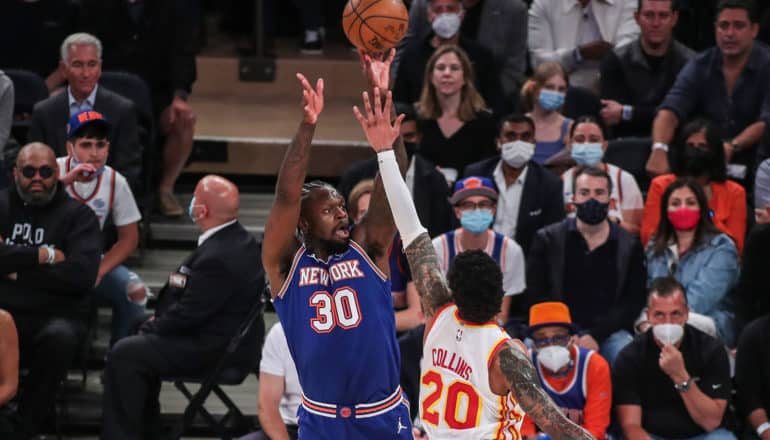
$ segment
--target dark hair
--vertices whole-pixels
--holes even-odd
[[[528,123],[534,135],[535,132],[535,126],[534,121],[530,117],[520,113],[513,113],[502,117],[498,124],[498,134],[501,130],[505,123]]]
[[[576,193],[577,190],[576,185],[577,178],[581,175],[586,175],[596,177],[601,177],[606,179],[608,188],[608,193],[611,194],[613,186],[611,178],[607,172],[603,169],[592,166],[576,166],[573,177],[573,193]]]
[[[708,119],[702,118],[696,118],[685,124],[680,132],[677,150],[680,156],[677,177],[691,177],[695,178],[701,176],[684,176],[685,170],[684,154],[687,147],[687,139],[694,134],[704,131],[706,140],[707,147],[712,154],[711,161],[707,169],[707,176],[710,181],[722,182],[727,179],[726,162],[721,131],[719,127]]]
[[[301,202],[302,210],[304,210],[306,200],[312,195],[312,193],[318,190],[326,190],[330,192],[337,192],[336,188],[330,184],[326,182],[319,180],[314,180],[303,184],[301,191]]]
[[[758,23],[757,11],[754,0],[722,0],[717,4],[716,19],[720,15],[723,10],[728,9],[742,9],[746,11],[748,16],[751,23]]]
[[[688,303],[685,288],[674,276],[666,276],[664,277],[659,277],[654,279],[649,289],[648,288],[647,305],[649,306],[651,297],[655,295],[661,298],[673,296],[676,292],[681,291],[686,306]]]
[[[648,0],[651,1],[669,1],[671,6],[671,11],[674,12],[678,11],[678,4],[677,0]],[[637,8],[637,12],[641,11],[643,3],[646,0],[638,0]]]
[[[456,255],[450,265],[447,275],[448,284],[453,293],[453,297],[460,316],[463,320],[474,323],[484,323],[490,321],[500,310],[503,294],[502,273],[499,265],[487,254],[481,250],[467,250]]]
[[[678,189],[686,187],[690,189],[695,195],[699,206],[700,216],[699,221],[695,229],[695,235],[693,244],[693,248],[699,245],[705,238],[720,233],[714,225],[711,218],[709,205],[705,193],[701,187],[695,180],[688,178],[679,178],[668,186],[661,199],[660,212],[660,218],[657,229],[653,237],[653,248],[654,254],[659,255],[663,254],[668,246],[671,240],[675,238],[675,230],[668,217],[668,203],[672,193]]]
[[[76,130],[70,138],[69,141],[73,143],[78,139],[82,138],[99,139],[107,139],[109,135],[110,131],[109,127],[107,125],[100,123],[90,123],[83,126]]]
[[[413,104],[401,102],[394,102],[395,109],[396,115],[404,114],[404,118],[403,122],[416,121],[417,119],[416,111]]]
[[[577,126],[584,123],[589,123],[597,125],[600,129],[603,137],[606,142],[608,136],[608,132],[606,126],[602,120],[592,115],[584,115],[580,116],[573,121],[569,134],[570,138],[570,143]]]

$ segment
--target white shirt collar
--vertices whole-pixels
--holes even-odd
[[[570,1],[563,1],[563,13],[567,13],[574,8],[580,9],[584,9],[578,0],[574,0]],[[614,4],[614,0],[592,0],[586,5],[586,9],[591,7],[591,2],[598,1],[612,5]]]
[[[237,219],[233,219],[233,220],[211,228],[205,231],[199,236],[198,241],[198,246],[200,246],[209,238],[217,232],[237,222]]]
[[[95,101],[95,97],[98,87],[98,83],[92,91],[86,98],[83,102],[87,104],[93,109]],[[70,108],[74,105],[82,106],[83,103],[78,103],[77,101],[71,92],[71,86],[67,86],[68,101]]]
[[[496,184],[498,185],[498,189],[501,194],[506,190],[505,177],[502,168],[502,160],[499,160],[493,172],[493,176]],[[525,164],[524,168],[519,175],[514,183],[516,184],[523,185],[526,179],[527,172],[529,167]]]

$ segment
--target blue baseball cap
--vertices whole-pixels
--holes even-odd
[[[470,176],[457,181],[454,186],[454,191],[449,201],[453,205],[455,205],[468,197],[477,195],[484,196],[496,201],[498,198],[498,193],[493,182],[489,178],[476,176]]]
[[[80,112],[76,113],[71,116],[67,125],[67,140],[71,139],[81,128],[91,124],[99,124],[107,130],[111,129],[111,124],[107,121],[101,113],[93,110],[85,110]]]

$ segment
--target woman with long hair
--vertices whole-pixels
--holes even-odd
[[[642,223],[641,235],[642,243],[646,244],[656,229],[660,220],[659,209],[663,192],[672,182],[681,177],[693,178],[702,187],[708,202],[707,206],[711,212],[711,219],[716,227],[734,240],[740,256],[742,252],[746,231],[747,208],[746,203],[746,192],[741,185],[728,179],[722,137],[718,127],[707,119],[696,119],[684,125],[678,138],[676,151],[680,153],[679,160],[675,161],[675,174],[667,174],[656,177],[652,180],[647,196]]]
[[[536,68],[531,79],[527,80],[522,87],[521,102],[523,108],[535,123],[536,143],[535,152],[532,160],[543,165],[548,159],[564,149],[568,139],[568,134],[572,120],[562,115],[561,110],[564,104],[567,89],[569,85],[567,72],[559,62],[549,61],[541,64]]]
[[[735,244],[728,236],[717,229],[712,221],[707,197],[701,184],[692,179],[683,178],[675,181],[668,186],[663,194],[659,210],[660,220],[654,235],[647,249],[648,283],[659,277],[674,276],[684,287],[690,310],[713,319],[719,335],[725,344],[731,347],[735,344],[734,316],[734,304],[728,296],[730,289],[737,283],[739,274],[738,255]]]
[[[487,109],[485,102],[474,86],[474,74],[472,66],[465,52],[460,47],[453,45],[447,45],[437,48],[427,63],[421,97],[417,104],[417,109],[422,136],[419,152],[427,159],[438,165],[449,181],[453,182],[466,165],[497,154],[495,141],[497,133],[495,120]]]
[[[601,120],[593,116],[581,116],[574,121],[571,127],[567,146],[573,160],[578,164],[563,173],[562,177],[564,192],[565,211],[571,216],[575,216],[575,208],[572,202],[575,176],[578,167],[594,166],[604,170],[611,177],[612,189],[608,218],[618,224],[632,234],[638,234],[640,229],[644,203],[640,189],[634,177],[628,172],[616,166],[603,161],[603,156],[608,146],[606,128]]]

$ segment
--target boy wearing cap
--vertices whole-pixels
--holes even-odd
[[[530,307],[529,330],[534,348],[529,351],[531,359],[536,368],[538,377],[543,388],[571,421],[582,426],[598,440],[603,440],[610,420],[612,388],[610,370],[607,361],[594,351],[574,345],[575,329],[572,324],[569,308],[562,302],[543,302]],[[534,438],[537,432],[534,424],[530,418],[526,416],[521,430],[523,437]]]
[[[455,255],[466,250],[482,250],[492,257],[499,265],[503,276],[504,295],[500,311],[496,317],[498,324],[503,325],[507,322],[513,296],[521,293],[526,289],[524,260],[523,253],[519,245],[512,239],[490,229],[495,216],[498,194],[492,181],[484,177],[470,176],[456,182],[450,202],[454,207],[455,214],[461,224],[460,228],[448,232],[433,239],[433,245],[439,258],[440,269],[446,274]]]
[[[122,265],[138,245],[138,226],[141,216],[130,188],[124,176],[106,164],[110,147],[108,138],[111,125],[100,112],[86,110],[75,114],[70,118],[67,129],[67,156],[58,158],[60,182],[71,197],[89,206],[97,216],[102,232],[108,223],[113,225],[117,231],[117,239],[104,255],[100,263],[95,288],[96,297],[110,304],[113,310],[111,329],[111,345],[128,334],[132,322],[144,315],[147,298],[147,289],[137,275]]]

